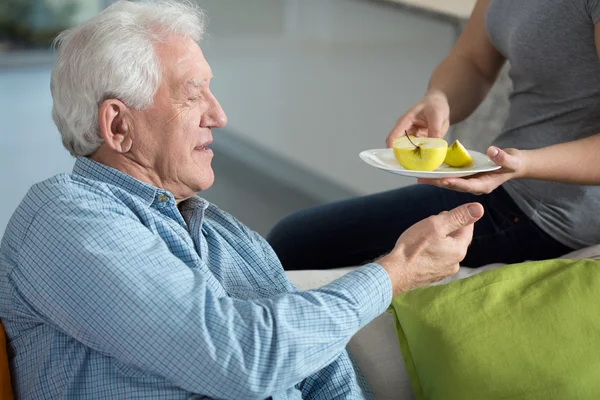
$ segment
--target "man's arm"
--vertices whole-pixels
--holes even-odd
[[[375,397],[364,377],[358,368],[352,361],[347,350],[344,350],[335,361],[307,378],[299,384],[304,399],[310,400],[353,399],[371,399]],[[277,255],[267,241],[254,232],[249,232],[249,234],[254,236],[254,240],[262,246],[267,265],[278,265],[277,271],[273,271],[277,289],[283,292],[292,292],[297,290],[294,284],[288,280],[277,258]]]
[[[374,399],[374,395],[364,377],[356,365],[354,365],[347,351],[344,351],[336,361],[306,379],[301,383],[300,388],[302,391],[303,399],[310,400],[338,400],[342,399],[349,400]]]
[[[392,294],[389,275],[380,266],[372,265],[354,272],[318,290],[282,294],[266,299],[248,301],[216,296],[207,286],[204,267],[190,268],[170,252],[163,240],[134,219],[111,211],[89,209],[83,217],[71,214],[73,205],[59,199],[45,209],[32,223],[20,252],[18,268],[13,273],[17,296],[34,310],[39,318],[96,351],[110,356],[122,363],[164,378],[185,390],[218,398],[265,398],[283,389],[292,387],[308,375],[316,373],[339,358],[351,336],[388,306]]]

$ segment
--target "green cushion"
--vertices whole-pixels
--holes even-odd
[[[512,265],[489,271],[447,284],[416,289],[394,298],[389,309],[393,312],[398,339],[414,392],[417,400],[523,399],[532,400],[600,399],[600,260],[549,260]]]

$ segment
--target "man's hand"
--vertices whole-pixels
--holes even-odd
[[[392,282],[394,296],[411,289],[438,281],[457,272],[459,268],[459,262],[463,260],[465,256],[473,235],[473,224],[483,216],[484,212],[483,206],[478,203],[470,203],[418,222],[403,233],[398,240],[394,249],[387,255],[377,261],[388,273]]]

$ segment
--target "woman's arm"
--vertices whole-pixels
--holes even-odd
[[[500,70],[506,60],[493,46],[488,37],[485,24],[485,15],[491,0],[478,0],[467,25],[450,53],[434,71],[429,82],[429,92],[441,92],[447,97],[450,108],[450,123],[457,123],[468,117],[479,105],[483,100],[496,80]]]
[[[483,100],[496,79],[505,59],[492,45],[488,38],[485,25],[485,16],[490,0],[479,0],[463,32],[455,45],[448,55],[435,69],[430,79],[428,91],[423,98],[401,116],[389,134],[386,140],[388,147],[392,147],[395,139],[408,131],[412,134],[434,137],[444,137],[450,124],[459,122],[469,116],[479,105]]]
[[[518,178],[525,178],[583,185],[600,185],[600,132],[592,136],[586,138],[533,150],[501,149],[494,147],[490,147],[487,152],[488,157],[503,168],[493,172],[475,175],[467,178],[425,179],[419,179],[419,183],[426,183],[454,190],[479,194],[489,193],[508,180]],[[600,60],[600,22],[594,26],[596,51]],[[479,1],[476,6],[480,6],[488,1]],[[598,110],[590,110],[594,113]]]
[[[534,150],[526,151],[522,151],[524,160],[524,169],[522,177],[534,179],[585,185],[600,185],[600,133],[587,138]]]
[[[523,176],[528,178],[586,185],[600,185],[600,133],[590,137],[570,142],[524,152],[524,169]],[[597,53],[600,59],[600,23],[597,23],[594,28]]]
[[[494,147],[490,147],[487,152],[488,157],[503,168],[496,171],[475,175],[465,178],[427,179],[418,179],[419,183],[425,183],[458,191],[479,194],[490,193],[509,179],[525,178],[583,185],[600,185],[600,133],[587,138],[533,150],[501,149]]]
[[[600,185],[600,133],[586,138],[533,150],[501,149],[494,147],[489,148],[487,154],[494,163],[503,166],[500,170],[467,178],[427,179],[420,179],[419,183],[426,183],[459,191],[475,193],[489,193],[510,179],[525,178],[583,185]],[[596,49],[600,60],[600,22],[594,28],[595,34]]]

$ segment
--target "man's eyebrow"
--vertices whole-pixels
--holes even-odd
[[[208,80],[202,80],[192,79],[187,82],[187,84],[196,87],[201,87],[206,85],[211,79],[212,81],[212,77]]]

